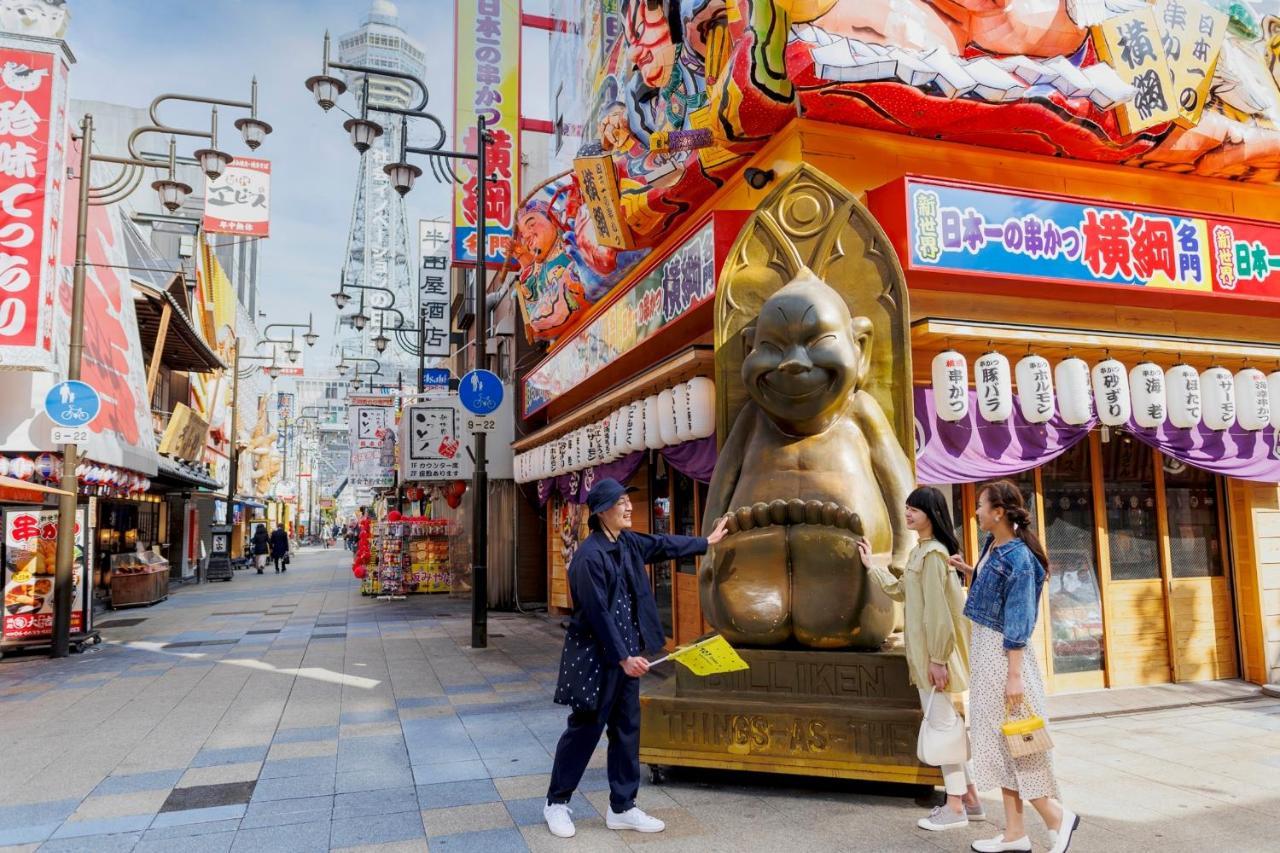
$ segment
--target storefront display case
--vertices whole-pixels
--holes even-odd
[[[145,551],[138,553],[124,553],[111,555],[111,605],[113,609],[130,606],[147,605],[162,601],[168,597],[169,561],[154,552]]]

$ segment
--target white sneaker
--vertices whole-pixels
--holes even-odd
[[[551,833],[559,838],[572,838],[577,832],[571,817],[571,809],[565,804],[546,804],[544,808],[544,818]]]
[[[648,815],[637,807],[633,807],[625,812],[618,814],[610,807],[607,813],[606,820],[607,828],[614,830],[633,830],[645,833],[655,833],[663,831],[666,827],[664,822]]]
[[[1011,841],[1006,841],[1003,834],[993,838],[974,841],[971,846],[972,850],[978,853],[1005,853],[1005,851],[1017,851],[1028,853],[1033,849],[1028,835]]]
[[[1050,831],[1051,848],[1049,853],[1066,853],[1069,847],[1074,832],[1080,824],[1079,816],[1064,806],[1062,820],[1059,831]]]
[[[964,828],[969,826],[969,819],[964,811],[957,813],[953,812],[945,805],[940,805],[933,808],[928,817],[919,819],[917,825],[922,829],[933,831],[944,831],[952,829]]]

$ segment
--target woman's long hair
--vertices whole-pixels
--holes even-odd
[[[924,513],[932,527],[932,537],[945,547],[950,556],[960,553],[960,545],[953,531],[946,499],[941,491],[931,486],[921,486],[912,491],[906,499],[906,505]]]
[[[1004,510],[1006,516],[1013,526],[1015,534],[1025,543],[1042,567],[1048,572],[1050,565],[1049,558],[1045,549],[1038,537],[1031,529],[1031,517],[1020,489],[1009,480],[999,480],[983,487],[979,495],[985,494],[992,509],[999,508]]]

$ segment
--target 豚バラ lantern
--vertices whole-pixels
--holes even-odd
[[[1133,419],[1138,426],[1147,429],[1159,428],[1163,423],[1167,414],[1167,397],[1164,371],[1159,365],[1149,362],[1143,362],[1134,366],[1129,373],[1129,384]]]
[[[1069,357],[1057,365],[1055,372],[1059,413],[1065,422],[1072,425],[1082,425],[1090,421],[1094,415],[1090,372],[1088,364],[1078,357]]]
[[[952,422],[962,420],[968,415],[969,405],[967,382],[967,361],[962,354],[953,350],[947,350],[935,356],[932,363],[932,383],[935,409],[939,418],[945,421]]]
[[[1105,426],[1119,426],[1127,423],[1131,413],[1131,401],[1127,370],[1119,360],[1109,358],[1095,365],[1092,371],[1092,382],[1098,418]]]
[[[974,382],[977,394],[977,407],[982,417],[989,422],[1003,422],[1008,420],[1013,411],[1011,372],[1008,358],[997,352],[989,352],[976,359],[974,369]]]
[[[661,434],[659,410],[658,395],[651,395],[643,400],[645,427],[645,447],[651,449],[660,449],[664,444]]]
[[[1051,367],[1047,359],[1035,354],[1021,358],[1015,368],[1019,407],[1024,419],[1033,424],[1045,423],[1054,416],[1054,393]]]
[[[1215,366],[1201,373],[1200,382],[1203,404],[1201,421],[1208,428],[1217,431],[1228,430],[1236,421],[1236,408],[1234,391],[1235,385],[1233,375],[1227,369]]]
[[[1253,431],[1262,429],[1271,422],[1271,406],[1267,378],[1259,369],[1247,366],[1236,373],[1234,377],[1234,389],[1237,421],[1242,428]]]
[[[1202,397],[1200,375],[1193,366],[1179,363],[1165,372],[1165,381],[1169,421],[1175,428],[1190,429],[1198,425],[1201,419]]]
[[[702,438],[715,434],[715,383],[707,377],[695,377],[688,382],[688,401],[690,417],[690,430],[693,438]]]

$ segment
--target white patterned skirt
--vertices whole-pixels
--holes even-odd
[[[976,623],[971,623],[970,668],[970,737],[976,787],[980,790],[1003,788],[1018,791],[1023,800],[1059,796],[1052,763],[1052,751],[1016,758],[1010,755],[1001,727],[1006,718],[1005,697],[1008,663],[1001,633]],[[1022,674],[1024,686],[1024,704],[1032,712],[1048,720],[1044,686],[1035,649],[1029,642],[1022,655]]]

